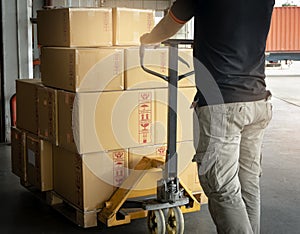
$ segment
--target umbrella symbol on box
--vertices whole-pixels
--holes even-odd
[[[116,169],[117,167],[120,168],[118,167],[123,167],[123,165],[124,167],[123,162],[115,162]]]
[[[148,109],[150,107],[149,104],[143,104],[138,107],[140,107],[140,111],[144,111]]]
[[[140,95],[143,100],[145,100],[149,99],[150,95],[150,93],[141,93]]]

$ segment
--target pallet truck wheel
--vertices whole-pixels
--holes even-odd
[[[162,211],[163,210],[150,210],[152,211],[148,211],[148,215],[147,220],[148,228],[151,234],[164,234],[166,230],[165,220],[164,215]]]
[[[170,234],[183,234],[184,232],[184,220],[183,215],[179,207],[172,207],[171,209],[170,207],[166,218],[166,225],[167,233]]]

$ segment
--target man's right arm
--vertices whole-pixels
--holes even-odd
[[[150,33],[146,33],[140,38],[141,44],[157,44],[168,39],[177,33],[182,27],[185,23],[193,17],[194,13],[194,8],[193,0],[177,0],[172,6],[170,10],[166,16],[158,23]]]
[[[169,12],[154,28],[150,33],[147,33],[143,35],[140,39],[141,44],[157,44],[168,39],[177,33],[181,28],[184,24],[185,23],[180,23],[175,21],[171,16]]]

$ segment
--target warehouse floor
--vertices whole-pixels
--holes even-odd
[[[284,233],[293,234],[299,233],[300,227],[300,172],[299,174],[300,165],[300,75],[291,74],[280,71],[277,75],[273,72],[269,72],[267,80],[269,87],[273,93],[274,116],[270,125],[266,132],[263,151],[263,175],[261,180],[262,198],[262,203],[261,234],[280,234]],[[145,219],[135,220],[130,224],[117,227],[108,228],[101,224],[96,228],[84,229],[76,226],[50,207],[46,205],[19,184],[19,180],[15,175],[11,173],[10,164],[10,146],[6,145],[0,145],[0,199],[1,203],[0,224],[0,233],[96,233],[142,233],[147,231]],[[200,212],[185,214],[185,233],[189,234],[193,233],[210,234],[216,233],[215,229],[207,209],[207,205],[203,205]]]

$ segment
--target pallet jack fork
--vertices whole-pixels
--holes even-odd
[[[171,233],[182,234],[184,230],[184,221],[182,212],[196,211],[200,209],[200,202],[184,184],[179,180],[177,168],[178,160],[176,149],[177,121],[177,95],[178,81],[193,74],[195,72],[190,72],[182,75],[178,75],[178,60],[188,65],[185,61],[178,56],[178,44],[193,45],[193,40],[185,40],[171,39],[162,43],[169,47],[169,64],[168,77],[144,67],[144,60],[145,46],[140,46],[140,62],[143,70],[151,74],[159,77],[168,82],[168,105],[167,150],[167,154],[165,159],[160,157],[154,158],[150,158],[144,157],[136,166],[131,174],[123,183],[120,188],[116,190],[99,214],[97,218],[108,226],[120,225],[121,224],[130,223],[130,219],[135,216],[143,217],[148,213],[148,227],[151,233],[160,233],[158,234]],[[141,207],[143,210],[143,214],[137,213],[129,215],[125,213],[123,208],[129,195],[148,170],[152,168],[163,168],[163,178],[157,182],[157,190],[156,199],[150,199],[135,203],[136,207]]]

